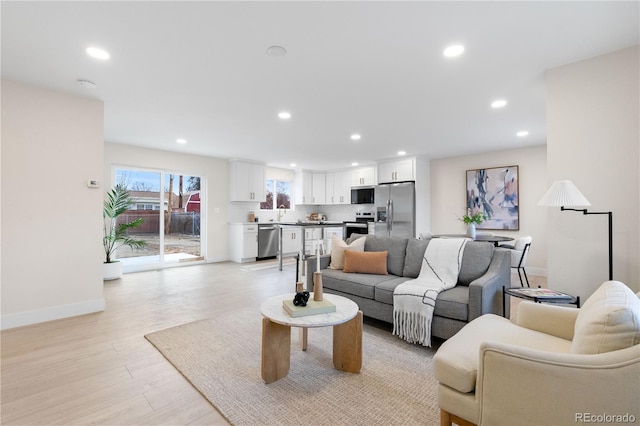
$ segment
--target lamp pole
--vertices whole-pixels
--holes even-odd
[[[597,215],[604,214],[608,215],[608,232],[609,254],[609,280],[613,280],[613,246],[612,233],[613,229],[612,220],[612,212],[590,212],[586,209],[581,209],[565,208],[564,206],[560,206],[562,211],[575,211],[582,212],[584,215],[599,214]]]

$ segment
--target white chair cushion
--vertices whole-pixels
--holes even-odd
[[[573,339],[570,352],[577,354],[598,354],[626,348],[640,343],[640,299],[627,287],[623,283],[616,281],[607,281],[600,286],[588,299],[581,308],[576,319]]]
[[[331,249],[331,259],[329,269],[333,269],[342,270],[344,267],[344,254],[345,250],[347,250],[363,252],[366,239],[366,237],[357,238],[349,244],[332,234]]]
[[[480,347],[483,342],[491,341],[511,344],[549,352],[564,353],[569,353],[571,342],[567,340],[521,327],[504,318],[491,314],[487,314],[479,317],[467,324],[455,335],[441,345],[436,354],[433,361],[435,378],[441,383],[463,393],[474,392],[478,370]]]

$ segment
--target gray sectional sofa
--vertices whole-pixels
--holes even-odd
[[[510,255],[508,250],[494,247],[491,243],[470,241],[465,247],[458,282],[454,288],[441,292],[436,301],[432,326],[432,336],[447,339],[454,335],[468,322],[484,314],[491,313],[502,315],[502,286],[510,287]],[[367,235],[363,251],[387,251],[387,267],[388,275],[380,275],[356,273],[346,273],[341,270],[328,269],[331,258],[329,254],[321,256],[320,267],[323,274],[323,292],[347,297],[357,303],[365,316],[388,322],[393,324],[393,293],[396,286],[405,281],[418,277],[426,248],[430,240],[415,239]],[[316,269],[316,256],[307,259],[307,289],[313,290],[313,273]]]

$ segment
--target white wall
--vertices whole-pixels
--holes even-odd
[[[465,233],[466,227],[459,219],[466,211],[466,170],[515,165],[519,166],[519,188],[520,196],[519,203],[520,229],[516,231],[491,231],[497,234],[514,237],[528,235],[532,236],[531,250],[527,262],[527,274],[546,276],[547,259],[546,211],[536,205],[546,188],[546,146],[540,145],[533,147],[433,160],[431,162],[431,232],[435,234],[444,233]]]
[[[206,249],[205,258],[207,262],[225,261],[229,259],[228,203],[229,197],[229,171],[228,162],[222,159],[157,150],[113,143],[105,143],[104,166],[104,191],[108,191],[114,182],[113,171],[115,166],[137,167],[162,171],[183,172],[187,174],[202,176],[204,207],[207,219],[206,228],[202,230],[206,235]]]
[[[100,179],[102,175],[103,135],[103,105],[101,101],[69,95],[2,79],[2,211],[1,215],[2,237],[1,305],[2,329],[104,310],[102,271],[102,190],[87,188],[86,181],[91,178]]]
[[[591,203],[590,211],[613,211],[614,279],[625,282],[636,292],[640,289],[640,191],[639,80],[639,48],[637,46],[554,69],[547,73],[548,157],[548,185],[559,179],[571,179]],[[577,212],[562,212],[550,208],[548,213],[549,239],[549,286],[586,298],[604,281],[608,279],[608,238],[607,217],[598,215],[585,216]]]

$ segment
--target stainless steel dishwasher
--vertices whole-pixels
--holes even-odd
[[[275,258],[278,252],[279,234],[279,229],[277,225],[271,224],[258,224],[258,253],[257,260],[270,259]]]

